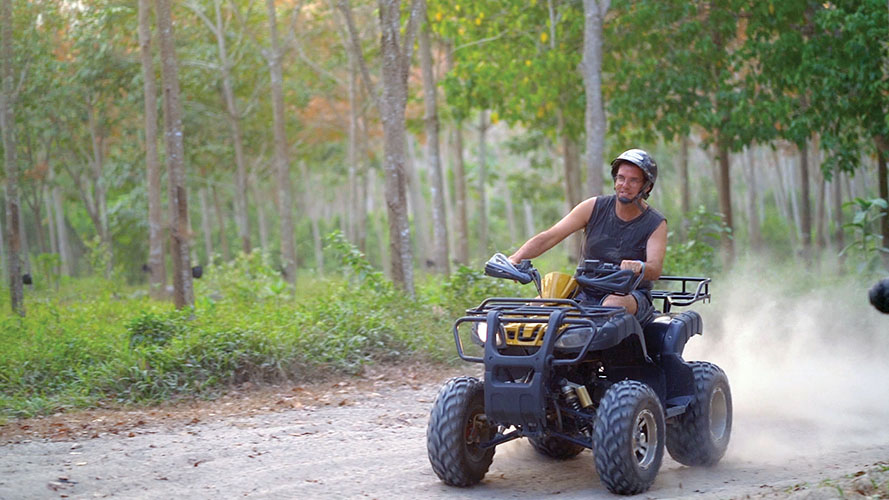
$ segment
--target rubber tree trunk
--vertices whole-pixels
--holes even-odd
[[[198,191],[201,217],[201,229],[204,242],[205,257],[205,261],[208,265],[213,263],[212,223],[210,217],[210,212],[207,197],[207,188],[202,186]]]
[[[226,116],[229,126],[235,154],[236,172],[235,212],[241,248],[244,253],[251,252],[250,227],[248,212],[248,186],[246,160],[244,152],[243,137],[241,126],[241,113],[235,96],[231,72],[232,64],[228,56],[228,48],[226,42],[226,32],[222,17],[221,0],[214,0],[215,24],[210,27],[216,39],[219,61],[219,68],[222,85],[221,89],[226,108]]]
[[[433,60],[427,12],[427,0],[420,0],[420,19],[424,22],[419,34],[419,46],[424,95],[424,121],[426,136],[426,156],[432,202],[432,240],[433,248],[431,254],[435,271],[441,274],[449,275],[449,242],[445,209],[444,184],[442,172],[439,133],[439,123],[437,103],[437,85],[433,65]]]
[[[163,240],[163,213],[161,195],[161,171],[157,147],[157,93],[151,43],[150,0],[139,0],[138,11],[140,53],[143,77],[146,176],[148,196],[148,211],[149,243],[148,261],[150,293],[155,299],[163,298],[166,286],[166,270]]]
[[[55,177],[54,168],[50,167],[48,171],[49,179],[52,185],[51,190],[53,209],[53,223],[55,224],[61,262],[61,275],[72,276],[74,271],[73,260],[64,215],[61,188],[55,181]]]
[[[536,234],[536,230],[534,222],[534,213],[532,205],[527,199],[523,199],[523,208],[525,237],[529,238]]]
[[[879,197],[889,202],[889,172],[887,172],[887,157],[889,157],[889,145],[885,139],[881,137],[877,139],[878,161],[878,167],[877,171],[879,191]],[[882,248],[889,250],[889,210],[884,210],[883,215],[880,219],[880,226],[882,238]],[[889,268],[889,253],[885,252],[881,252],[884,267]]]
[[[811,200],[809,176],[809,144],[807,140],[798,145],[800,156],[799,170],[800,176],[800,218],[801,222],[800,227],[802,246],[801,250],[804,258],[809,261],[812,256],[812,231]]]
[[[50,244],[48,252],[60,256],[55,224],[53,223],[54,219],[54,215],[52,205],[52,200],[50,187],[48,183],[44,183],[42,189],[42,196],[46,213],[46,217],[49,235]],[[53,273],[58,274],[60,270],[56,267]]]
[[[723,235],[721,239],[725,262],[730,265],[734,260],[734,242],[733,237],[734,231],[732,205],[730,185],[730,159],[728,146],[723,141],[719,141],[718,145],[719,181],[719,187],[720,209],[723,215],[723,220],[730,233]]]
[[[482,110],[479,115],[478,134],[478,171],[476,191],[479,197],[478,215],[479,219],[478,240],[480,254],[484,256],[488,254],[489,232],[488,228],[487,199],[487,138],[486,136],[488,127],[486,115],[486,111]]]
[[[783,173],[784,169],[782,161],[775,150],[771,151],[774,167],[773,172],[777,179],[775,186],[772,190],[776,205],[782,217],[792,228],[796,228],[797,226],[790,210],[786,184]],[[797,236],[797,232],[793,230],[789,232],[792,247],[796,247]]]
[[[394,282],[410,295],[414,296],[413,263],[409,222],[407,214],[405,167],[405,111],[407,99],[407,80],[410,60],[409,49],[413,42],[410,29],[405,40],[401,42],[401,22],[400,0],[378,0],[381,28],[382,83],[383,88],[380,106],[384,137],[384,163],[386,204],[389,222],[391,273]],[[413,8],[410,15],[416,15]]]
[[[462,124],[457,121],[454,131],[454,156],[455,160],[454,167],[455,200],[456,224],[456,261],[463,265],[468,265],[469,261],[468,209],[467,204],[467,197]]]
[[[602,92],[602,77],[601,73],[602,61],[603,30],[605,17],[610,6],[610,0],[583,0],[584,22],[584,35],[581,68],[586,100],[585,114],[587,181],[589,196],[603,195],[603,172],[604,143],[607,125]]]
[[[691,211],[691,205],[688,166],[689,162],[689,146],[690,140],[688,136],[682,136],[680,140],[677,164],[680,192],[680,206],[682,217],[679,227],[683,237],[687,234],[689,226],[689,215]]]
[[[826,212],[827,208],[826,181],[825,177],[819,166],[816,171],[818,180],[818,188],[816,198],[816,209],[815,224],[816,240],[819,250],[824,250],[827,245],[827,233]]]
[[[507,221],[507,226],[509,238],[509,246],[519,242],[516,217],[515,216],[515,208],[511,191],[509,185],[505,176],[500,176],[500,194],[504,202],[504,208]]]
[[[296,283],[296,255],[293,214],[293,195],[290,174],[290,161],[286,133],[286,127],[283,89],[282,60],[283,56],[280,46],[276,20],[275,0],[267,0],[267,7],[270,33],[271,49],[270,57],[268,61],[271,77],[273,117],[275,144],[275,169],[278,193],[278,210],[280,229],[282,265],[286,281],[292,285]]]
[[[844,238],[842,206],[843,203],[841,171],[837,170],[833,172],[831,181],[832,193],[831,201],[833,205],[833,219],[834,229],[833,238],[836,252],[839,253],[845,246]]]
[[[579,150],[576,142],[571,139],[567,134],[561,133],[562,145],[562,151],[567,209],[569,211],[579,204],[582,200],[579,158],[580,160]],[[566,242],[568,246],[568,254],[578,262],[582,259],[583,243],[582,232],[578,231],[571,235]]]
[[[7,239],[4,227],[5,225],[0,218],[0,260],[2,260],[2,264],[0,264],[0,275],[2,275],[3,280],[6,281],[8,277],[7,262],[6,258],[7,252],[7,248],[6,243]],[[3,204],[5,205],[5,195]],[[5,184],[4,186],[4,195],[5,193]]]
[[[220,241],[222,248],[224,261],[229,262],[232,257],[229,241],[227,235],[225,214],[219,197],[218,191],[214,185],[211,189],[212,189],[214,209],[217,223],[219,227]]]
[[[174,290],[173,299],[177,309],[193,306],[194,300],[190,255],[190,243],[186,178],[184,162],[184,142],[178,73],[178,64],[175,51],[174,36],[169,0],[155,0],[162,66],[166,156],[169,184],[171,254],[174,268],[173,279]]]
[[[266,251],[269,249],[269,237],[268,218],[262,196],[262,190],[259,181],[258,176],[255,176],[249,184],[254,200],[254,204],[256,212],[260,243],[259,246],[261,250]]]
[[[359,225],[366,222],[359,219],[359,179],[358,140],[359,129],[358,66],[355,53],[351,50],[347,50],[349,65],[348,91],[349,111],[348,146],[347,152],[348,166],[348,182],[350,196],[348,200],[348,229],[347,236],[350,241],[357,245]]]
[[[14,108],[16,97],[14,77],[15,73],[12,43],[12,0],[0,0],[0,50],[0,77],[2,81],[0,88],[0,126],[4,150],[4,159],[6,175],[5,191],[6,199],[6,244],[7,268],[10,287],[10,302],[13,312],[21,316],[25,316],[25,312],[20,255],[21,249],[20,231],[19,170],[16,157],[15,118]]]
[[[410,211],[413,219],[414,235],[417,261],[425,268],[429,257],[429,234],[425,199],[422,192],[420,179],[419,164],[416,159],[413,137],[406,136],[407,153],[405,159],[405,176],[407,183],[407,191]]]
[[[757,170],[752,149],[748,147],[745,152],[744,160],[744,172],[747,185],[747,195],[746,204],[748,220],[749,236],[751,248],[758,253],[762,248],[762,239],[758,209],[758,195]]]
[[[109,228],[107,212],[107,189],[104,178],[105,131],[101,128],[97,115],[96,105],[91,95],[87,100],[88,127],[91,139],[92,153],[90,160],[92,187],[92,208],[87,199],[87,207],[90,211],[90,215],[99,234],[104,251],[107,255],[105,271],[105,279],[110,279],[113,271],[113,247]]]

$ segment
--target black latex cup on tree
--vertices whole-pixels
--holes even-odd
[[[869,299],[871,304],[878,310],[883,313],[889,314],[889,278],[885,278],[874,285],[869,291]]]

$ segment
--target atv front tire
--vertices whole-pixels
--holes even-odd
[[[433,404],[427,428],[427,448],[428,456],[434,472],[446,485],[466,487],[481,482],[493,460],[494,448],[483,448],[478,445],[490,440],[495,433],[496,428],[487,421],[484,411],[484,383],[473,377],[458,377],[450,380],[441,388]]]
[[[584,447],[561,438],[553,436],[547,436],[539,438],[528,438],[532,445],[537,452],[548,457],[559,460],[566,460],[575,457],[585,449]]]
[[[667,448],[670,454],[677,462],[690,466],[713,466],[723,457],[729,442],[732,423],[732,404],[730,388],[726,375],[718,366],[707,362],[691,362],[695,384],[695,395],[686,412],[676,417],[667,427]]]
[[[625,380],[614,384],[608,389],[600,402],[596,417],[593,444],[596,469],[602,481],[611,493],[624,495],[633,495],[647,491],[654,481],[662,462],[666,433],[664,412],[658,396],[647,384],[631,380]]]

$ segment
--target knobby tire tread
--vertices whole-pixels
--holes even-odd
[[[473,377],[458,377],[450,380],[441,388],[433,404],[427,429],[427,452],[434,472],[445,484],[462,487],[474,485],[481,481],[492,463],[494,452],[494,448],[485,451],[480,460],[476,461],[467,455],[464,435],[469,409],[480,400],[482,411],[484,406],[484,383]]]
[[[663,457],[664,425],[663,409],[659,410],[659,414],[656,419],[658,427],[658,447],[656,459],[645,472],[639,469],[632,452],[632,434],[635,423],[636,409],[644,399],[650,399],[660,409],[659,399],[652,389],[645,384],[637,381],[625,380],[612,385],[601,400],[598,408],[593,440],[596,469],[601,480],[612,493],[624,495],[634,495],[648,490],[657,474]]]
[[[713,466],[723,457],[730,437],[731,423],[731,407],[730,392],[726,375],[717,365],[707,362],[690,362],[694,374],[695,388],[695,398],[686,411],[667,424],[667,449],[673,459],[687,466]],[[724,388],[728,402],[729,421],[725,443],[720,446],[715,446],[710,436],[709,408],[705,408],[700,404],[704,398],[708,407],[710,389],[716,383],[725,382]]]

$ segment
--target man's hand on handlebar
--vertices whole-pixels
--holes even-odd
[[[622,260],[620,266],[621,269],[627,269],[631,270],[636,274],[640,274],[644,267],[644,263],[639,260]]]

